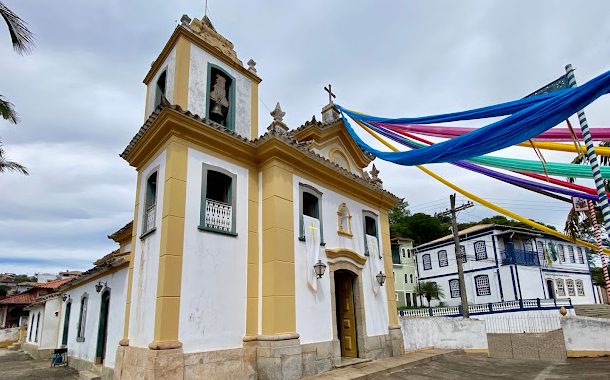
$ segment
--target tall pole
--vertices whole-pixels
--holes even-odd
[[[594,206],[593,201],[590,200],[587,202],[590,214],[592,227],[593,227],[598,248],[598,253],[600,257],[601,261],[602,269],[603,273],[604,281],[606,285],[606,291],[610,301],[610,278],[606,261],[605,253],[604,255],[603,251],[603,247],[601,233],[600,229],[597,223],[597,219]]]
[[[466,289],[464,275],[462,257],[460,247],[459,232],[457,224],[456,211],[455,205],[456,193],[450,195],[451,214],[452,222],[452,228],[454,237],[455,249],[455,254],[458,271],[458,277],[460,292],[462,312],[464,318],[469,318],[469,313]]]
[[[598,204],[600,205],[603,217],[603,224],[607,232],[610,234],[610,209],[606,195],[605,185],[601,173],[597,156],[595,152],[593,142],[584,110],[579,110],[577,113],[579,120],[582,133],[585,142],[587,159],[591,167],[592,172],[596,187],[599,200]],[[577,86],[572,65],[568,63],[565,68],[567,74],[568,86],[572,88]]]

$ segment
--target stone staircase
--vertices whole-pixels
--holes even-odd
[[[577,316],[581,316],[599,318],[603,318],[610,319],[610,305],[602,304],[596,304],[592,305],[575,305],[574,309]]]
[[[21,343],[17,342],[14,343],[7,347],[8,350],[12,351],[16,351],[20,349],[21,347]]]

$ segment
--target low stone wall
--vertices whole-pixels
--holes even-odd
[[[53,349],[39,349],[37,345],[32,344],[28,343],[26,343],[21,346],[22,350],[29,354],[32,358],[39,360],[46,360],[46,359],[50,360],[52,355]]]
[[[10,328],[0,329],[0,347],[4,347],[10,344],[11,343],[18,341],[19,337],[19,327],[12,327],[14,328]]]
[[[545,333],[512,333],[490,334],[487,335],[489,346],[489,353],[490,357],[534,360],[557,361],[562,361],[566,359],[566,351],[561,329]]]
[[[459,349],[472,352],[479,352],[486,353],[488,349],[487,335],[484,321],[473,319],[465,319],[438,317],[424,317],[420,318],[406,317],[400,317],[405,350],[410,351],[428,348]]]
[[[561,324],[568,357],[585,357],[610,356],[610,319],[574,316],[562,319]]]

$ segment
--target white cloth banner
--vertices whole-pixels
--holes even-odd
[[[380,290],[380,286],[378,282],[376,277],[379,272],[383,270],[383,263],[380,257],[378,242],[376,236],[366,235],[366,239],[369,256],[369,268],[373,291],[376,296]]]
[[[315,292],[317,292],[317,278],[315,272],[314,265],[318,262],[320,254],[321,233],[320,232],[320,221],[317,219],[309,216],[303,215],[303,225],[305,240],[306,251],[307,279],[310,288]]]

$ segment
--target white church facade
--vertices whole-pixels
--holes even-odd
[[[349,136],[332,103],[322,110],[322,123],[314,119],[290,131],[278,103],[265,135],[258,135],[258,86],[261,80],[251,59],[245,69],[229,41],[216,32],[207,16],[202,21],[184,16],[145,78],[147,89],[145,122],[120,156],[138,171],[133,222],[110,236],[121,246],[84,275],[60,288],[61,303],[56,324],[56,347],[67,347],[71,365],[118,379],[296,379],[329,370],[347,358],[375,359],[403,354],[404,347],[396,311],[388,213],[400,199],[383,189],[376,169],[364,171],[374,157],[360,149]]]
[[[587,304],[600,303],[599,295],[592,283],[585,247],[528,229],[488,224],[474,226],[460,231],[460,245],[468,303],[475,304],[531,299],[569,298],[573,304]],[[436,282],[444,295],[441,301],[448,306],[460,306],[460,296],[453,234],[442,238],[417,246],[417,264],[418,278],[420,282]],[[433,306],[440,302],[437,300],[432,302]]]

